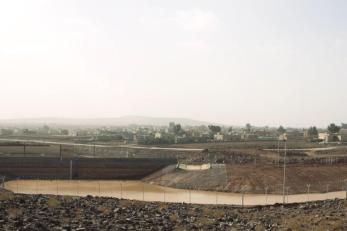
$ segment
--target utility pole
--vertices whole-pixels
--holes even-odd
[[[285,192],[286,176],[286,159],[287,149],[286,138],[284,138],[284,148],[285,148],[284,152],[283,167],[283,204],[285,204]]]

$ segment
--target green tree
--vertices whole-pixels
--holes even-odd
[[[328,131],[333,134],[338,133],[340,131],[341,127],[338,126],[333,123],[331,123],[328,127]]]
[[[180,124],[175,124],[174,127],[174,132],[176,135],[180,133],[182,130],[182,128]]]
[[[315,126],[311,126],[308,130],[308,135],[311,137],[318,137],[318,131],[316,127]]]
[[[247,132],[251,132],[251,129],[252,127],[250,123],[247,123],[246,126],[246,130]]]
[[[233,129],[233,127],[229,127],[228,130],[229,133],[232,133]]]
[[[277,129],[277,131],[279,134],[283,134],[287,131],[286,130],[282,125],[278,127],[280,128]]]
[[[221,131],[221,127],[219,126],[213,125],[209,125],[208,127],[210,131],[214,134],[216,134],[220,132]]]

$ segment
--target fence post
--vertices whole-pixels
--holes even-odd
[[[98,185],[99,197],[101,196],[100,183],[100,181],[98,181]]]
[[[216,190],[216,205],[218,205],[218,192]]]
[[[79,180],[77,180],[77,185],[76,183],[77,191],[77,196],[79,196]]]
[[[326,192],[329,193],[329,184],[327,184],[326,187]]]
[[[122,183],[120,183],[120,199],[122,199],[123,195],[123,193],[122,190],[123,192],[122,187]]]
[[[189,190],[189,202],[191,205],[191,190]]]
[[[289,203],[289,188],[291,187],[286,187],[287,191],[286,195],[287,193],[287,203]]]
[[[62,161],[63,157],[62,159],[62,146],[60,143],[59,148],[60,161]]]
[[[307,200],[309,201],[310,185],[311,186],[310,184],[305,185],[307,186]]]
[[[5,188],[5,176],[3,176],[2,179],[2,188]]]
[[[242,207],[244,207],[244,191],[242,191]]]
[[[58,197],[58,180],[56,178],[56,193]]]
[[[70,181],[72,178],[72,164],[73,166],[72,160],[70,160]]]
[[[144,201],[145,188],[145,184],[143,182],[143,186],[142,191],[143,189],[142,196],[142,200]]]
[[[268,186],[266,186],[265,189],[265,205],[267,205],[268,197]]]

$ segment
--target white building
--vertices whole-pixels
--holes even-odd
[[[156,132],[154,136],[155,139],[161,139],[162,136],[160,132]]]
[[[224,135],[223,135],[219,133],[218,133],[214,135],[214,141],[223,141],[224,139]]]

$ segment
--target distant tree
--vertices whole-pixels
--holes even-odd
[[[221,132],[221,127],[219,126],[213,125],[209,125],[208,127],[210,131],[214,134]]]
[[[233,130],[233,128],[231,127],[230,128],[229,126],[228,131],[230,134]]]
[[[182,128],[180,124],[175,124],[173,128],[175,130],[173,131],[176,135],[179,134],[182,130]]]
[[[311,137],[318,137],[318,131],[316,127],[314,126],[313,126],[309,128],[308,131],[308,135]]]
[[[249,132],[250,132],[252,127],[250,123],[247,123],[246,126],[246,131]]]
[[[331,123],[328,127],[328,131],[333,134],[336,133],[338,133],[340,131],[341,127],[338,126],[333,123]]]
[[[283,134],[287,131],[286,130],[282,125],[278,127],[280,128],[277,129],[277,131],[279,134]]]

